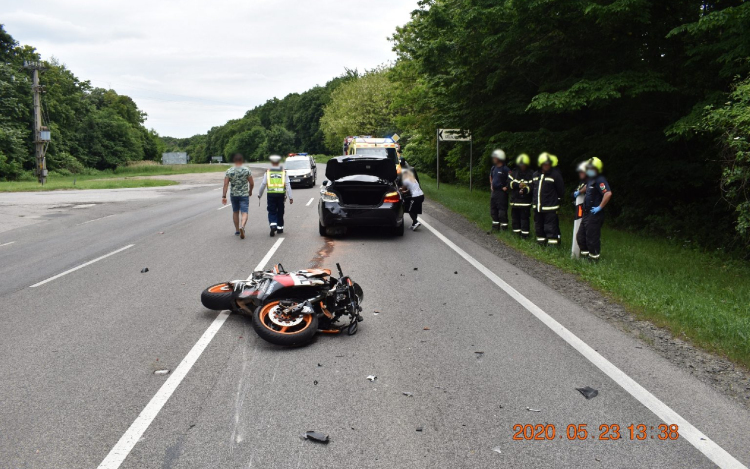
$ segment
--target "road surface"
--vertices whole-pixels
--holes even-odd
[[[594,316],[449,227],[427,206],[422,230],[397,238],[367,230],[331,240],[317,235],[317,189],[295,189],[293,205],[287,207],[286,234],[270,239],[263,208],[251,201],[247,240],[234,237],[230,210],[220,208],[219,175],[214,183],[175,188],[125,190],[114,199],[103,194],[26,195],[43,203],[45,197],[65,197],[68,205],[39,217],[37,222],[0,231],[0,468],[497,468],[629,467],[670,468],[742,467],[750,463],[750,416],[746,410],[658,356],[641,343]],[[247,317],[204,310],[199,301],[200,290],[213,283],[247,276],[275,247],[268,264],[280,262],[288,269],[340,265],[365,288],[364,319],[356,336],[322,336],[305,348],[284,349],[269,345],[255,335]],[[514,425],[555,425],[554,439],[514,441]],[[681,422],[679,439],[659,440],[659,424]],[[330,434],[328,446],[298,438],[309,429]],[[600,425],[619,425],[620,440],[600,440]],[[587,425],[587,439],[568,439],[569,425]],[[645,425],[645,440],[631,439],[629,425]],[[588,401],[575,388],[596,388],[600,395]]]

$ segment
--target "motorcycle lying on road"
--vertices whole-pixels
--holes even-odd
[[[363,320],[360,305],[363,300],[363,292],[360,286],[342,272],[340,265],[336,263],[339,278],[333,277],[329,269],[313,269],[288,272],[278,263],[272,269],[254,272],[249,280],[236,280],[210,286],[201,293],[201,302],[206,308],[214,310],[228,310],[251,315],[254,329],[261,338],[273,344],[289,346],[299,346],[310,342],[317,332],[338,334],[345,330],[352,336],[357,332],[357,324]]]

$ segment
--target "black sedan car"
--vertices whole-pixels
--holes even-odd
[[[326,180],[323,184],[318,207],[319,215],[319,231],[321,236],[327,235],[330,228],[354,226],[383,227],[390,228],[395,235],[402,236],[404,232],[403,207],[403,200],[395,182],[397,178],[397,169],[391,160],[385,157],[342,156],[329,160],[326,169]]]

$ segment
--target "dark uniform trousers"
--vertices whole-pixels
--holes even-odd
[[[550,245],[559,245],[561,237],[559,227],[559,223],[557,211],[549,210],[551,211],[535,211],[535,230],[537,241],[541,243],[545,241]]]
[[[520,233],[522,237],[528,237],[530,230],[530,216],[531,206],[518,206],[514,205],[511,209],[512,225],[512,229],[514,233]]]
[[[576,236],[578,245],[582,256],[587,256],[592,259],[598,259],[600,255],[601,241],[601,230],[604,220],[604,214],[601,212],[595,215],[589,212],[584,214]]]
[[[508,196],[507,192],[500,189],[501,190],[493,190],[491,197],[491,215],[493,222],[493,226],[508,227]]]

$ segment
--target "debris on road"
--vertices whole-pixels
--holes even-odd
[[[371,380],[369,381],[373,382],[378,378],[374,375],[370,375],[365,379]]]
[[[411,392],[402,392],[403,395],[409,397],[413,397],[413,393]]]
[[[430,330],[430,327],[425,326],[423,329],[424,330]]]
[[[318,381],[316,380],[315,379],[313,384],[315,385],[318,385]]]
[[[141,271],[141,273],[144,273],[149,272],[149,269],[146,267],[144,267]]]
[[[423,428],[424,427],[420,426],[416,428],[416,431],[419,432],[423,432]]]
[[[415,266],[413,270],[416,271],[419,269],[416,267]]]
[[[458,274],[458,272],[456,271],[454,271],[454,274]]]
[[[157,233],[159,234],[164,234],[165,232],[164,231],[160,231],[160,232]]]
[[[374,311],[373,315],[374,313],[374,315],[378,315],[381,313],[378,311]]]
[[[320,362],[319,364],[318,362],[317,367],[322,367],[323,366]]]
[[[308,431],[299,437],[304,440],[316,441],[320,443],[327,444],[330,442],[329,436],[323,433],[315,431]]]
[[[499,454],[502,454],[501,448],[498,446],[493,448],[492,447],[492,452],[493,451]]]
[[[526,407],[527,412],[528,411],[535,412],[541,412],[541,410],[529,408],[530,407]]]
[[[576,388],[576,390],[580,392],[587,400],[589,400],[597,396],[599,391],[595,389],[588,386],[587,386],[583,388]]]
[[[475,351],[476,357],[477,359],[481,359],[483,357],[484,353],[483,351]]]
[[[170,373],[170,370],[168,369],[161,369],[154,371],[154,374],[157,375],[165,375]]]

